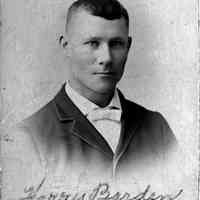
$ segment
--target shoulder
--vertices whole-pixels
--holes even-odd
[[[177,145],[177,141],[175,136],[167,121],[163,115],[159,112],[150,110],[138,104],[123,97],[123,107],[125,107],[126,112],[124,113],[128,116],[125,116],[130,119],[131,117],[132,123],[138,122],[137,133],[139,138],[144,141],[152,141],[159,146],[175,146]]]
[[[20,123],[23,124],[27,124],[43,122],[44,123],[48,121],[48,119],[51,119],[55,114],[55,112],[54,103],[52,99],[51,101],[47,103],[42,107],[40,108],[32,114],[26,118]]]
[[[26,117],[22,120],[10,125],[5,126],[6,132],[9,132],[9,134],[14,135],[17,133],[25,135],[38,135],[35,133],[39,133],[38,134],[46,132],[46,131],[51,129],[49,128],[54,125],[56,121],[56,112],[54,103],[53,99],[52,99],[44,105],[36,110],[36,111]]]
[[[122,109],[126,115],[130,115],[135,116],[142,118],[143,122],[146,122],[147,125],[168,125],[167,121],[166,120],[160,112],[150,110],[141,105],[130,100],[124,97],[124,96],[119,90],[119,93],[120,101],[122,105]]]
[[[154,124],[157,125],[162,124],[167,125],[167,121],[166,120],[161,113],[157,111],[153,111],[149,109],[148,109],[143,106],[128,99],[123,96],[122,93],[119,94],[122,105],[122,109],[126,111],[125,112],[126,114],[137,115],[141,116],[142,120],[146,122],[146,123],[150,125]]]

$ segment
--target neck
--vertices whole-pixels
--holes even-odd
[[[86,87],[80,87],[76,84],[72,83],[74,82],[70,80],[69,83],[71,87],[81,95],[83,96],[92,102],[101,107],[106,107],[110,102],[114,95],[114,90],[112,91],[110,91],[106,93],[100,93],[92,90]]]

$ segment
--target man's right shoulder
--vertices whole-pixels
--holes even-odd
[[[54,100],[52,100],[38,110],[29,116],[24,119],[20,122],[16,124],[16,127],[26,128],[37,127],[42,129],[44,125],[45,126],[46,126],[50,123],[51,123],[56,120],[56,111],[55,104]]]

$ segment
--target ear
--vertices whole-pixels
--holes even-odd
[[[61,35],[59,38],[59,43],[63,49],[64,48],[68,45],[68,43],[65,36]]]
[[[129,36],[128,39],[128,51],[130,49],[132,42],[132,37]]]

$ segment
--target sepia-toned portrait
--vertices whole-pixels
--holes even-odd
[[[184,0],[166,1],[159,2],[154,0],[143,1],[139,0],[46,0],[14,1],[8,0],[1,3],[2,14],[1,41],[1,137],[1,195],[3,200],[41,199],[54,200],[151,200],[198,199],[198,179],[199,175],[198,144],[199,139],[198,120],[198,66],[198,5],[197,1]]]

